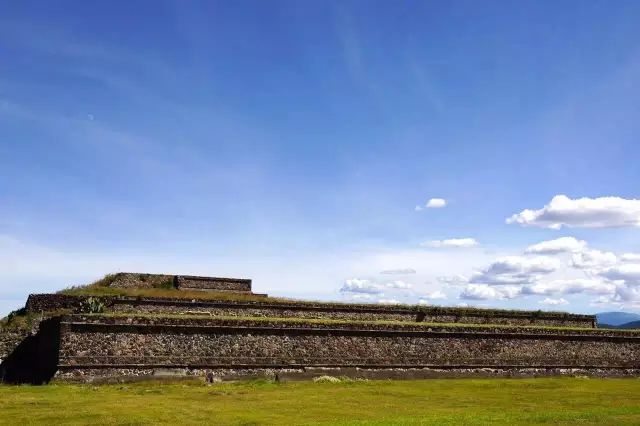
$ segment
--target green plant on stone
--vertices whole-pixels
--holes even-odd
[[[100,299],[95,297],[89,297],[81,303],[80,309],[82,313],[103,313],[105,306],[104,302]]]
[[[171,290],[170,289],[175,289],[173,277],[169,276],[164,278],[160,281],[153,285],[154,288]]]

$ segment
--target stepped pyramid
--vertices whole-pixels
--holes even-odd
[[[0,378],[7,383],[45,383],[50,381],[105,382],[160,378],[200,377],[208,381],[258,377],[275,378],[279,380],[312,378],[323,374],[370,378],[403,378],[552,375],[637,376],[640,372],[640,335],[635,332],[599,329],[594,316],[554,312],[432,307],[427,306],[325,303],[274,298],[252,292],[252,281],[247,279],[131,273],[118,273],[88,286],[75,288],[55,294],[34,294],[29,296],[24,309],[8,318],[0,330]]]

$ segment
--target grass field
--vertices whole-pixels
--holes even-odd
[[[365,381],[334,383],[299,382],[295,383],[252,382],[208,385],[201,383],[143,383],[123,385],[71,385],[61,384],[38,387],[24,386],[0,386],[0,424],[181,424],[350,424],[436,424],[440,425],[479,424],[640,424],[640,379],[539,378],[535,379],[479,379],[404,381]]]

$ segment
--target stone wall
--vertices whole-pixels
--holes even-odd
[[[177,275],[134,273],[125,272],[115,274],[109,285],[110,287],[121,288],[177,288],[187,290],[237,291],[247,292],[251,292],[251,279],[246,279]]]
[[[17,346],[31,333],[27,330],[20,330],[6,329],[0,328],[0,364],[2,364],[2,361],[7,358],[8,355],[12,353]]]
[[[347,377],[358,379],[379,380],[400,379],[404,380],[442,378],[515,378],[562,376],[585,377],[640,377],[640,369],[624,368],[535,368],[520,367],[500,368],[462,368],[441,366],[437,367],[390,368],[337,367],[265,368],[235,368],[231,369],[217,368],[195,368],[185,367],[165,369],[151,368],[84,368],[62,367],[57,370],[55,381],[83,383],[122,383],[155,380],[170,380],[203,378],[210,382],[232,380],[264,379],[282,381],[290,381],[309,380],[322,376]]]
[[[293,329],[336,330],[381,332],[441,332],[454,333],[520,335],[581,336],[585,338],[595,338],[636,339],[640,338],[640,333],[636,330],[569,328],[540,327],[536,325],[525,326],[461,324],[406,322],[356,322],[349,320],[310,320],[299,318],[284,319],[258,318],[225,318],[211,317],[207,318],[189,315],[157,316],[106,314],[102,315],[88,314],[75,314],[64,317],[63,323],[74,327],[95,329],[124,327],[130,329],[161,330],[210,328],[215,331],[216,327],[246,329],[281,329],[289,331]]]
[[[100,297],[105,306],[105,311],[136,314],[136,313],[193,314],[216,316],[298,318],[321,319],[336,319],[370,321],[388,320],[416,322],[484,324],[527,325],[572,327],[595,327],[595,317],[590,315],[581,315],[547,312],[448,308],[434,307],[398,306],[301,302],[287,302],[266,300],[249,302],[241,301],[213,301],[170,298]],[[90,296],[72,296],[57,294],[37,294],[29,296],[26,307],[29,312],[35,313],[68,309],[77,312],[82,304]]]
[[[138,299],[134,302],[130,299],[116,299],[110,310],[125,313],[155,313],[196,314],[216,316],[300,318],[319,319],[336,319],[374,321],[385,320],[445,323],[527,325],[594,328],[596,323],[594,316],[547,312],[448,308],[434,307],[368,305],[364,304],[349,304],[269,301],[252,302],[230,301],[191,301],[183,299]]]
[[[310,310],[290,308],[280,309],[267,307],[255,307],[230,304],[196,304],[192,305],[184,304],[138,304],[134,306],[129,304],[116,303],[110,311],[122,313],[156,313],[202,315],[232,317],[295,318],[318,319],[336,319],[370,321],[388,320],[393,321],[417,321],[417,312],[371,311],[362,311]]]
[[[248,305],[232,304],[212,304],[208,306],[204,304],[193,305],[179,304],[147,304],[141,303],[134,305],[117,302],[109,309],[114,312],[127,313],[151,313],[186,314],[239,317],[296,318],[319,319],[337,319],[367,321],[402,321],[436,323],[491,324],[514,325],[522,325],[578,327],[593,327],[593,321],[568,317],[517,317],[494,315],[489,316],[461,314],[457,315],[449,314],[427,314],[417,310],[399,310],[335,309],[308,309],[297,307],[282,307],[266,305],[262,307],[253,307]]]
[[[424,326],[418,324],[394,325],[341,323],[323,324],[305,321],[291,323],[283,322],[183,319],[167,318],[158,319],[87,316],[66,318],[62,325],[59,363],[64,371],[98,368],[177,368],[216,369],[340,367],[376,368],[456,368],[461,369],[498,368],[502,369],[533,368],[553,369],[574,368],[609,370],[621,369],[631,371],[640,367],[640,338],[638,334],[608,330],[558,330],[514,327]]]
[[[77,311],[81,306],[90,296],[75,296],[60,294],[30,294],[26,303],[26,310],[30,313],[53,312],[65,310]],[[110,302],[113,298],[102,297],[99,299]]]
[[[175,279],[174,275],[155,274],[137,273],[117,273],[109,285],[110,287],[121,288],[170,288],[175,287]]]
[[[179,289],[186,290],[234,291],[245,292],[251,292],[252,286],[250,279],[223,278],[215,277],[183,276],[176,276],[176,284]]]

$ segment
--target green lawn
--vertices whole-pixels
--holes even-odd
[[[247,382],[243,383],[206,385],[202,383],[146,383],[96,386],[59,384],[39,387],[25,386],[0,386],[0,423],[5,424],[176,424],[180,423],[209,424],[457,424],[640,424],[640,379],[539,378],[535,379],[457,379],[410,381],[369,381],[334,383],[299,382],[295,383]]]

